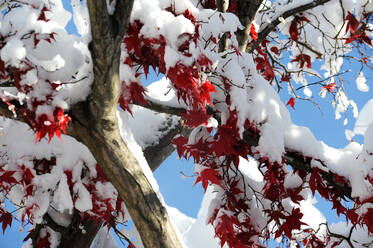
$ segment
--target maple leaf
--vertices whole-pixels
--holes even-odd
[[[186,120],[185,124],[191,127],[196,127],[203,124],[207,124],[208,119],[212,116],[206,114],[206,112],[202,111],[188,111],[188,112],[181,115],[181,117],[185,119]]]
[[[129,87],[129,90],[131,97],[135,103],[137,103],[143,105],[148,105],[149,103],[145,100],[144,96],[146,93],[146,89],[141,85],[135,82],[132,82]]]
[[[255,42],[257,41],[258,35],[256,31],[255,25],[252,23],[250,29],[250,36],[254,41]]]
[[[297,187],[299,188],[291,189],[287,189],[286,193],[290,196],[291,200],[295,203],[299,204],[300,201],[304,200],[304,197],[299,193],[302,191],[302,187]]]
[[[1,214],[0,218],[0,222],[2,222],[2,223],[3,235],[8,225],[10,228],[12,223],[13,218],[11,213],[7,212],[2,214]]]
[[[9,184],[16,183],[18,183],[16,179],[13,176],[16,171],[7,171],[1,175],[0,178],[0,184],[4,183],[5,182]]]
[[[210,168],[207,168],[198,173],[198,176],[194,184],[195,185],[199,182],[201,182],[205,192],[206,192],[209,180],[212,184],[220,185],[219,186],[223,188],[219,178],[220,176],[219,172],[214,169]]]
[[[373,220],[373,208],[368,208],[367,212],[366,213],[363,218],[364,223],[366,224],[370,233],[373,233],[373,224],[372,226]]]
[[[289,105],[290,106],[295,110],[294,106],[295,104],[295,98],[291,97],[287,103],[286,106]]]
[[[348,10],[348,14],[345,19],[347,22],[345,33],[347,33],[349,30],[351,33],[355,33],[360,23],[359,22],[353,14],[349,11]]]
[[[196,20],[193,14],[192,13],[188,8],[183,14],[184,17],[188,19],[194,24],[195,24]]]
[[[273,69],[267,57],[258,57],[253,60],[257,63],[256,68],[256,69],[260,71],[265,79],[269,81],[273,79],[275,76]]]
[[[215,87],[208,81],[206,81],[200,88],[200,94],[201,100],[204,104],[205,100],[206,102],[212,105],[210,94],[212,92],[216,92]]]
[[[185,145],[188,143],[188,139],[183,136],[179,135],[172,140],[172,144],[176,145],[177,152],[179,156],[179,158],[184,157],[185,151],[186,149]]]
[[[303,215],[300,210],[299,208],[293,208],[292,211],[291,215],[285,217],[286,221],[285,222],[281,227],[280,229],[284,232],[287,237],[291,238],[292,236],[292,230],[300,230],[301,225],[308,225],[305,223],[300,221]]]
[[[40,248],[48,248],[52,245],[51,244],[49,240],[50,235],[49,231],[46,236],[43,238],[39,238],[37,242],[37,247]]]
[[[290,82],[291,78],[290,74],[286,73],[287,74],[283,74],[281,77],[281,81],[288,82]]]
[[[322,88],[328,90],[330,93],[334,92],[335,88],[337,87],[336,83],[331,83],[327,84],[327,85],[322,87]]]
[[[47,22],[50,21],[50,20],[46,18],[45,12],[49,11],[49,10],[48,8],[44,6],[42,9],[40,14],[38,20],[41,21]]]
[[[33,38],[34,46],[36,47],[40,41],[36,36],[36,33],[34,33]]]
[[[308,55],[304,54],[301,54],[297,55],[295,59],[291,60],[291,62],[296,62],[300,63],[300,66],[298,67],[303,68],[305,64],[307,67],[308,68],[312,68],[311,61],[311,57]]]
[[[302,23],[303,21],[308,22],[310,22],[310,20],[303,16],[295,16],[290,25],[289,29],[289,33],[292,40],[297,41],[298,41],[299,37],[298,25]]]

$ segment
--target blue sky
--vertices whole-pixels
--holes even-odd
[[[203,190],[200,184],[192,186],[195,180],[195,177],[183,177],[181,174],[193,176],[194,166],[192,162],[178,159],[175,153],[166,160],[154,174],[167,204],[178,209],[187,215],[196,218],[203,195]],[[316,95],[314,97],[320,105],[322,113],[312,104],[306,101],[297,101],[295,105],[295,110],[289,108],[293,121],[295,124],[309,127],[316,137],[318,139],[333,147],[340,148],[346,146],[348,142],[344,134],[346,126],[343,126],[343,118],[335,121],[334,110],[330,104],[331,98],[329,95],[323,100]],[[350,97],[355,100],[359,109],[372,97],[372,93],[362,93],[357,90],[354,78],[357,74],[358,67],[345,63],[343,70],[350,69],[354,72],[345,75],[346,83],[345,87]],[[23,238],[26,236],[26,232],[18,233],[19,225],[15,221],[12,228],[6,230],[5,235],[0,234],[0,247],[21,247]],[[337,216],[331,209],[331,205],[322,200],[319,200],[318,206],[329,222],[334,222],[338,220]],[[349,121],[347,128],[353,129],[354,120],[350,111],[347,114]],[[373,79],[372,71],[365,73],[368,83]],[[287,94],[281,94],[282,101],[286,103],[289,97]],[[149,78],[150,82],[156,80],[155,74],[151,74]],[[74,31],[71,21],[67,29],[73,33]],[[357,141],[362,142],[361,138],[357,137]],[[70,9],[68,5],[65,6]]]

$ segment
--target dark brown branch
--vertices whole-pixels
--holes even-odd
[[[15,111],[15,113],[14,113],[10,110],[8,105],[4,102],[0,100],[0,116],[2,116],[11,119],[24,122],[23,116],[21,111],[21,107],[18,103],[14,103]]]
[[[228,48],[228,37],[227,33],[224,33],[220,39],[219,41],[218,52],[220,53],[226,51]],[[227,9],[227,2],[224,0],[217,0],[217,10],[223,13],[225,13]]]
[[[173,128],[169,129],[165,135],[159,140],[158,144],[151,146],[145,148],[143,152],[148,164],[152,171],[155,171],[168,156],[170,156],[175,149],[174,145],[171,142],[174,137],[179,134],[183,135],[184,137],[188,137],[191,131],[188,127],[183,125],[180,121],[179,124]]]
[[[285,148],[285,155],[284,153],[285,162],[294,168],[303,171],[307,173],[312,173],[311,161],[305,161],[303,156],[301,152],[297,151],[287,148]],[[327,181],[329,186],[331,186],[337,190],[340,193],[350,199],[352,199],[351,194],[351,187],[348,185],[342,185],[336,182],[332,173],[330,172],[323,172],[322,175],[323,179]],[[243,134],[243,138],[245,142],[251,146],[258,146],[260,135],[251,131],[251,130],[247,129]],[[181,115],[185,110],[178,108],[173,108],[169,106],[157,105],[157,112],[170,113],[172,112],[175,115]],[[214,117],[216,119],[220,122],[219,114],[210,106],[208,106],[208,110]]]
[[[116,29],[112,31],[114,36],[115,36],[116,40],[120,42],[124,35],[127,27],[129,23],[131,11],[132,9],[134,0],[117,0],[115,11],[112,17],[111,16],[112,23],[112,27]]]
[[[186,109],[182,107],[176,107],[169,105],[167,105],[167,103],[156,102],[156,101],[148,97],[145,97],[145,98],[148,103],[149,104],[134,103],[137,105],[148,109],[159,113],[165,113],[167,114],[180,116],[181,114],[186,112]]]
[[[245,51],[248,43],[250,33],[250,29],[254,19],[255,15],[257,12],[263,0],[239,0],[238,3],[238,16],[241,23],[244,27],[244,29],[240,30],[237,31],[237,38],[239,45],[240,52],[241,51]]]
[[[331,0],[316,0],[312,2],[286,11],[280,15],[277,16],[272,22],[267,25],[258,33],[258,37],[256,42],[252,41],[246,48],[246,51],[249,53],[253,52],[261,43],[262,41],[266,39],[269,34],[269,33],[273,31],[277,25],[279,25],[281,21],[278,19],[281,17],[285,19],[289,17],[297,14],[324,4],[330,1]]]

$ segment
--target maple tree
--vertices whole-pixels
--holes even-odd
[[[372,123],[365,130],[365,141],[362,146],[354,142],[344,149],[334,149],[316,140],[309,130],[292,123],[289,111],[296,111],[297,101],[313,101],[312,91],[317,91],[322,96],[331,95],[338,119],[349,108],[356,109],[356,105],[345,90],[341,69],[344,59],[353,58],[361,67],[356,80],[358,90],[368,91],[364,71],[373,69],[371,52],[373,27],[373,3],[368,0],[306,0],[302,1],[222,0],[115,0],[71,0],[77,34],[68,34],[65,28],[71,14],[64,9],[61,0],[0,0],[2,15],[0,33],[0,114],[7,118],[2,121],[0,179],[0,220],[4,233],[15,219],[32,225],[25,239],[26,245],[38,247],[89,247],[99,231],[112,228],[129,247],[183,247],[183,241],[177,226],[169,216],[152,173],[175,148],[180,157],[193,160],[196,165],[196,184],[201,183],[207,195],[214,198],[208,202],[206,221],[212,227],[221,247],[265,247],[267,240],[276,239],[293,247],[368,247],[373,244],[373,166]],[[310,202],[316,193],[331,203],[337,214],[345,216],[348,233],[323,221],[316,223],[307,222],[306,214],[317,212]],[[165,78],[146,88],[141,79],[148,76],[150,67]],[[130,236],[117,229],[118,225],[132,220],[136,227]],[[17,206],[17,217],[4,206],[5,198]],[[278,94],[288,88],[288,103],[282,103]],[[323,64],[319,70],[326,71],[322,76],[314,68],[317,61]],[[153,134],[151,138],[140,135],[147,132]]]

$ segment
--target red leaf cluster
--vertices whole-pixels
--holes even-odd
[[[368,24],[369,20],[373,13],[373,12],[363,14],[362,20],[358,21],[354,15],[350,12],[348,12],[348,14],[345,19],[346,23],[347,21],[345,33],[346,35],[349,31],[350,33],[350,37],[346,38],[345,39],[345,43],[347,44],[352,42],[355,41],[361,44],[365,42],[367,44],[371,46],[373,46],[371,40],[366,33],[367,31],[371,31]]]
[[[289,32],[290,36],[292,40],[297,41],[299,40],[299,30],[298,32],[299,27],[302,23],[303,22],[310,22],[310,20],[302,15],[300,15],[302,14],[294,16],[294,17],[290,25]]]
[[[123,42],[126,47],[129,54],[124,63],[133,69],[140,60],[145,73],[147,75],[149,66],[154,68],[158,68],[158,72],[163,74],[170,79],[175,90],[178,98],[191,105],[194,111],[205,110],[205,106],[206,102],[211,104],[210,92],[215,92],[214,86],[208,81],[202,80],[201,71],[205,72],[210,70],[212,63],[205,54],[200,54],[198,58],[191,64],[185,65],[180,61],[166,70],[166,64],[164,60],[165,48],[167,44],[167,40],[161,35],[157,38],[147,38],[140,34],[143,24],[137,21],[130,24]],[[122,84],[130,86],[122,86],[122,93],[119,102],[123,109],[129,110],[128,106],[133,100],[140,103],[145,103],[144,96],[144,91],[138,85],[135,90],[131,90],[135,82],[125,82]],[[196,43],[199,36],[199,24],[195,24],[195,19],[191,12],[188,10],[181,14],[190,20],[195,26],[195,31],[193,34],[185,33],[179,36],[182,41],[177,50],[185,57],[191,57],[189,50],[190,43]],[[172,8],[166,9],[175,15],[177,15]],[[136,74],[136,78],[141,75]]]
[[[303,68],[305,64],[307,68],[312,68],[311,59],[311,57],[309,55],[305,54],[300,54],[298,55],[297,55],[295,59],[291,60],[291,62],[298,62],[300,64],[299,67],[299,68]]]
[[[6,212],[1,209],[0,214],[0,223],[2,223],[2,227],[3,233],[4,234],[6,229],[9,225],[10,228],[12,223],[13,218],[12,214],[8,212]]]

